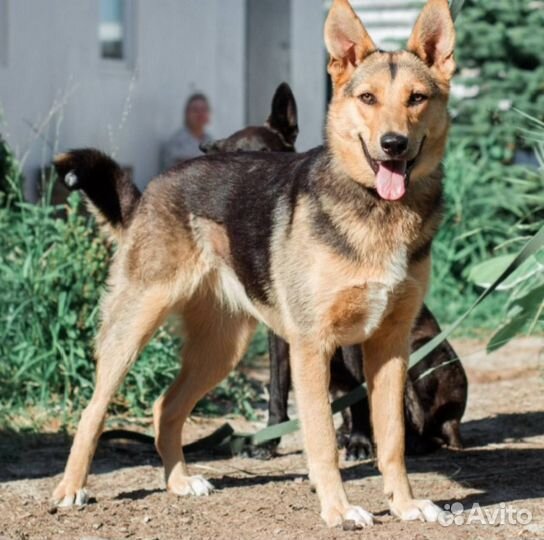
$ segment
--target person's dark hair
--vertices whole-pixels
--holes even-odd
[[[208,107],[209,109],[209,101],[206,95],[202,93],[192,93],[194,94],[190,95],[186,102],[184,110],[184,120],[185,126],[187,123],[187,114],[190,107],[193,103],[197,101],[201,101],[205,103]]]

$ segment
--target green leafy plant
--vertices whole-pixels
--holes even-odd
[[[465,0],[450,0],[450,8],[452,15],[453,19],[455,20],[459,15],[465,2]]]
[[[453,119],[448,152],[445,163],[446,208],[443,225],[433,245],[433,275],[431,292],[428,302],[442,324],[451,323],[467,309],[478,295],[478,287],[467,279],[470,267],[495,256],[508,254],[518,249],[544,218],[542,194],[542,177],[538,172],[512,164],[517,152],[523,151],[530,157],[535,138],[534,123],[516,113],[515,108],[522,109],[538,121],[544,120],[544,49],[534,43],[542,28],[544,13],[533,0],[500,0],[491,4],[474,0],[465,0],[456,22],[457,34],[456,56],[459,72],[454,81],[454,89],[469,94],[473,97],[452,98]],[[479,333],[479,329],[497,327],[504,298],[492,296],[479,309],[472,313],[463,331]],[[451,2],[453,11],[461,2],[456,0]]]
[[[509,293],[503,313],[504,317],[498,328],[493,334],[487,345],[488,352],[495,350],[506,344],[514,337],[524,331],[528,334],[544,330],[544,249],[538,252],[525,263],[497,289]],[[486,287],[499,276],[502,272],[513,260],[515,256],[511,255],[493,258],[472,268],[470,278],[474,283],[482,287]]]
[[[489,2],[466,0],[456,24],[457,32],[456,60],[461,70],[455,81],[458,89],[461,84],[472,97],[453,100],[454,118],[451,137],[454,141],[461,140],[479,153],[505,165],[512,163],[517,150],[531,150],[531,146],[520,130],[520,119],[514,109],[520,109],[540,120],[544,120],[544,49],[541,45],[542,29],[544,25],[544,13],[541,2],[532,0],[500,0]]]
[[[507,171],[488,156],[480,156],[474,149],[452,142],[445,161],[446,174],[445,185],[445,212],[442,226],[433,245],[433,275],[428,303],[442,324],[451,323],[467,310],[479,294],[478,287],[467,278],[471,267],[494,256],[506,255],[520,248],[527,237],[535,232],[538,224],[544,221],[544,199],[542,195],[542,177],[540,173],[516,166],[510,166]],[[481,308],[472,313],[464,328],[476,332],[480,329],[496,327],[500,319],[498,315],[503,304],[503,298],[491,296]]]
[[[78,194],[72,194],[63,212],[43,200],[36,205],[23,201],[20,168],[6,146],[1,145],[4,191],[0,193],[0,353],[0,404],[5,410],[29,408],[34,406],[51,407],[68,421],[88,400],[92,392],[94,376],[93,341],[99,322],[99,302],[104,290],[112,248],[101,237],[93,218],[81,211],[82,201]],[[179,370],[181,341],[167,323],[157,334],[143,352],[126,379],[112,406],[113,410],[120,413],[129,411],[133,414],[149,414],[152,403],[168,386]],[[232,379],[208,398],[222,404],[225,409],[250,414],[251,388],[244,388],[246,381],[241,375],[239,382]],[[262,354],[262,331],[250,349],[250,355]]]
[[[496,350],[522,332],[531,333],[544,330],[544,248],[536,253],[501,284],[498,291],[506,291],[508,295],[505,305],[500,312],[502,317],[487,346],[488,351]],[[491,258],[473,267],[470,272],[469,279],[478,286],[486,287],[501,275],[502,271],[515,259],[515,253]],[[540,193],[535,194],[535,199],[540,202],[541,208],[544,207],[544,195],[541,190],[544,183],[544,123],[532,118],[533,123],[539,142],[536,148],[536,153],[540,166],[540,171],[535,172],[534,176],[541,187]],[[527,229],[536,233],[536,229],[543,225],[543,219],[535,219]],[[527,239],[518,237],[517,241]]]

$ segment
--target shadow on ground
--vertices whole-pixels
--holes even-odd
[[[492,417],[466,422],[463,426],[463,433],[467,449],[460,451],[440,450],[434,454],[408,458],[407,462],[410,473],[424,473],[435,472],[478,492],[460,501],[465,507],[475,502],[484,505],[544,497],[544,488],[540,476],[544,455],[544,448],[518,448],[512,449],[493,446],[508,441],[519,441],[544,434],[544,411],[519,414],[502,414]],[[70,445],[70,438],[64,434],[17,434],[10,432],[0,432],[0,482],[49,477],[62,472]],[[125,443],[108,441],[101,443],[93,464],[92,474],[102,474],[126,467],[148,465],[160,467],[160,461],[152,445],[139,443]],[[214,480],[215,487],[225,489],[291,481],[306,477],[301,474],[284,474],[272,473],[241,477],[225,475]],[[368,462],[344,467],[343,474],[345,480],[360,479],[378,474],[373,465]],[[135,500],[143,499],[155,493],[157,489],[139,489],[134,491],[119,494],[116,498]],[[189,461],[209,461],[226,458],[225,454],[209,454],[191,454]]]

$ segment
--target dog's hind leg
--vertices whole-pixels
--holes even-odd
[[[307,458],[311,483],[315,485],[321,504],[321,516],[328,526],[338,526],[345,520],[352,520],[360,527],[371,525],[373,521],[372,515],[361,508],[349,504],[343,487],[338,464],[338,455],[335,432],[329,398],[330,366],[330,355],[325,353],[314,341],[297,344],[297,340],[291,340],[291,368]]]
[[[192,301],[183,311],[186,339],[182,354],[182,367],[179,375],[165,394],[158,399],[154,406],[154,421],[156,446],[164,464],[167,490],[178,495],[207,495],[213,487],[202,476],[189,476],[185,463],[181,445],[183,424],[198,401],[230,372],[243,355],[255,328],[255,321],[243,314],[229,313],[215,303],[205,299],[199,298]]]
[[[464,446],[462,440],[460,432],[460,423],[458,419],[454,418],[445,422],[442,426],[441,430],[443,438],[447,445],[449,447],[456,450],[462,450]]]
[[[56,503],[62,506],[80,505],[86,503],[87,497],[84,488],[98,440],[102,429],[108,406],[113,397],[137,356],[138,352],[152,336],[168,312],[168,297],[164,289],[151,287],[146,290],[139,290],[134,287],[127,286],[113,289],[105,299],[103,306],[103,321],[97,338],[96,349],[97,368],[95,388],[90,402],[82,414],[72,446],[63,479],[54,491],[53,498]]]

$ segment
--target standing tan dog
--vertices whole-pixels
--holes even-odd
[[[460,433],[460,421],[465,409],[467,397],[467,379],[461,361],[451,361],[458,358],[450,343],[446,340],[421,362],[408,371],[405,394],[405,409],[406,455],[429,453],[444,444],[457,449],[463,448]],[[208,143],[200,148],[206,153],[252,151],[293,152],[298,132],[297,106],[295,98],[288,84],[283,83],[278,86],[273,97],[270,115],[264,125],[247,127],[224,139]],[[269,331],[270,378],[268,412],[268,426],[288,420],[288,397],[291,386],[291,377],[289,363],[289,345],[280,337]],[[372,455],[371,429],[368,398],[365,398],[343,411],[344,422],[337,436],[339,444],[346,447],[346,459],[351,460],[367,458]],[[349,392],[365,382],[363,372],[363,356],[360,344],[336,349],[331,360],[331,390]],[[415,351],[440,333],[441,329],[430,310],[424,304],[412,328],[411,341],[411,351]],[[246,447],[243,451],[261,459],[268,459],[275,455],[280,439],[275,439],[263,445]],[[421,379],[420,374],[442,364],[446,366]]]
[[[327,146],[304,153],[225,153],[188,161],[153,181],[136,204],[120,202],[109,216],[107,191],[130,189],[114,162],[97,159],[91,151],[75,151],[59,157],[55,164],[71,188],[82,188],[112,228],[119,244],[111,272],[96,349],[97,369],[95,392],[81,419],[63,478],[53,495],[63,505],[86,502],[85,483],[108,405],[137,355],[169,313],[180,314],[187,334],[180,375],[154,406],[155,443],[164,463],[167,490],[180,495],[207,495],[213,488],[204,478],[188,474],[180,444],[183,424],[198,400],[228,374],[241,357],[259,319],[290,343],[292,372],[310,475],[321,502],[321,516],[330,527],[352,519],[359,527],[372,524],[372,514],[348,502],[342,483],[328,394],[330,358],[336,347],[363,343],[379,469],[383,473],[385,494],[393,514],[404,520],[436,520],[440,510],[430,501],[413,498],[405,467],[403,398],[411,329],[428,286],[431,243],[439,225],[442,201],[442,162],[449,122],[446,106],[453,69],[454,29],[447,0],[429,0],[416,24],[406,52],[385,53],[377,49],[347,0],[335,0],[326,22],[325,41],[331,57],[329,67],[335,91],[329,112]]]

